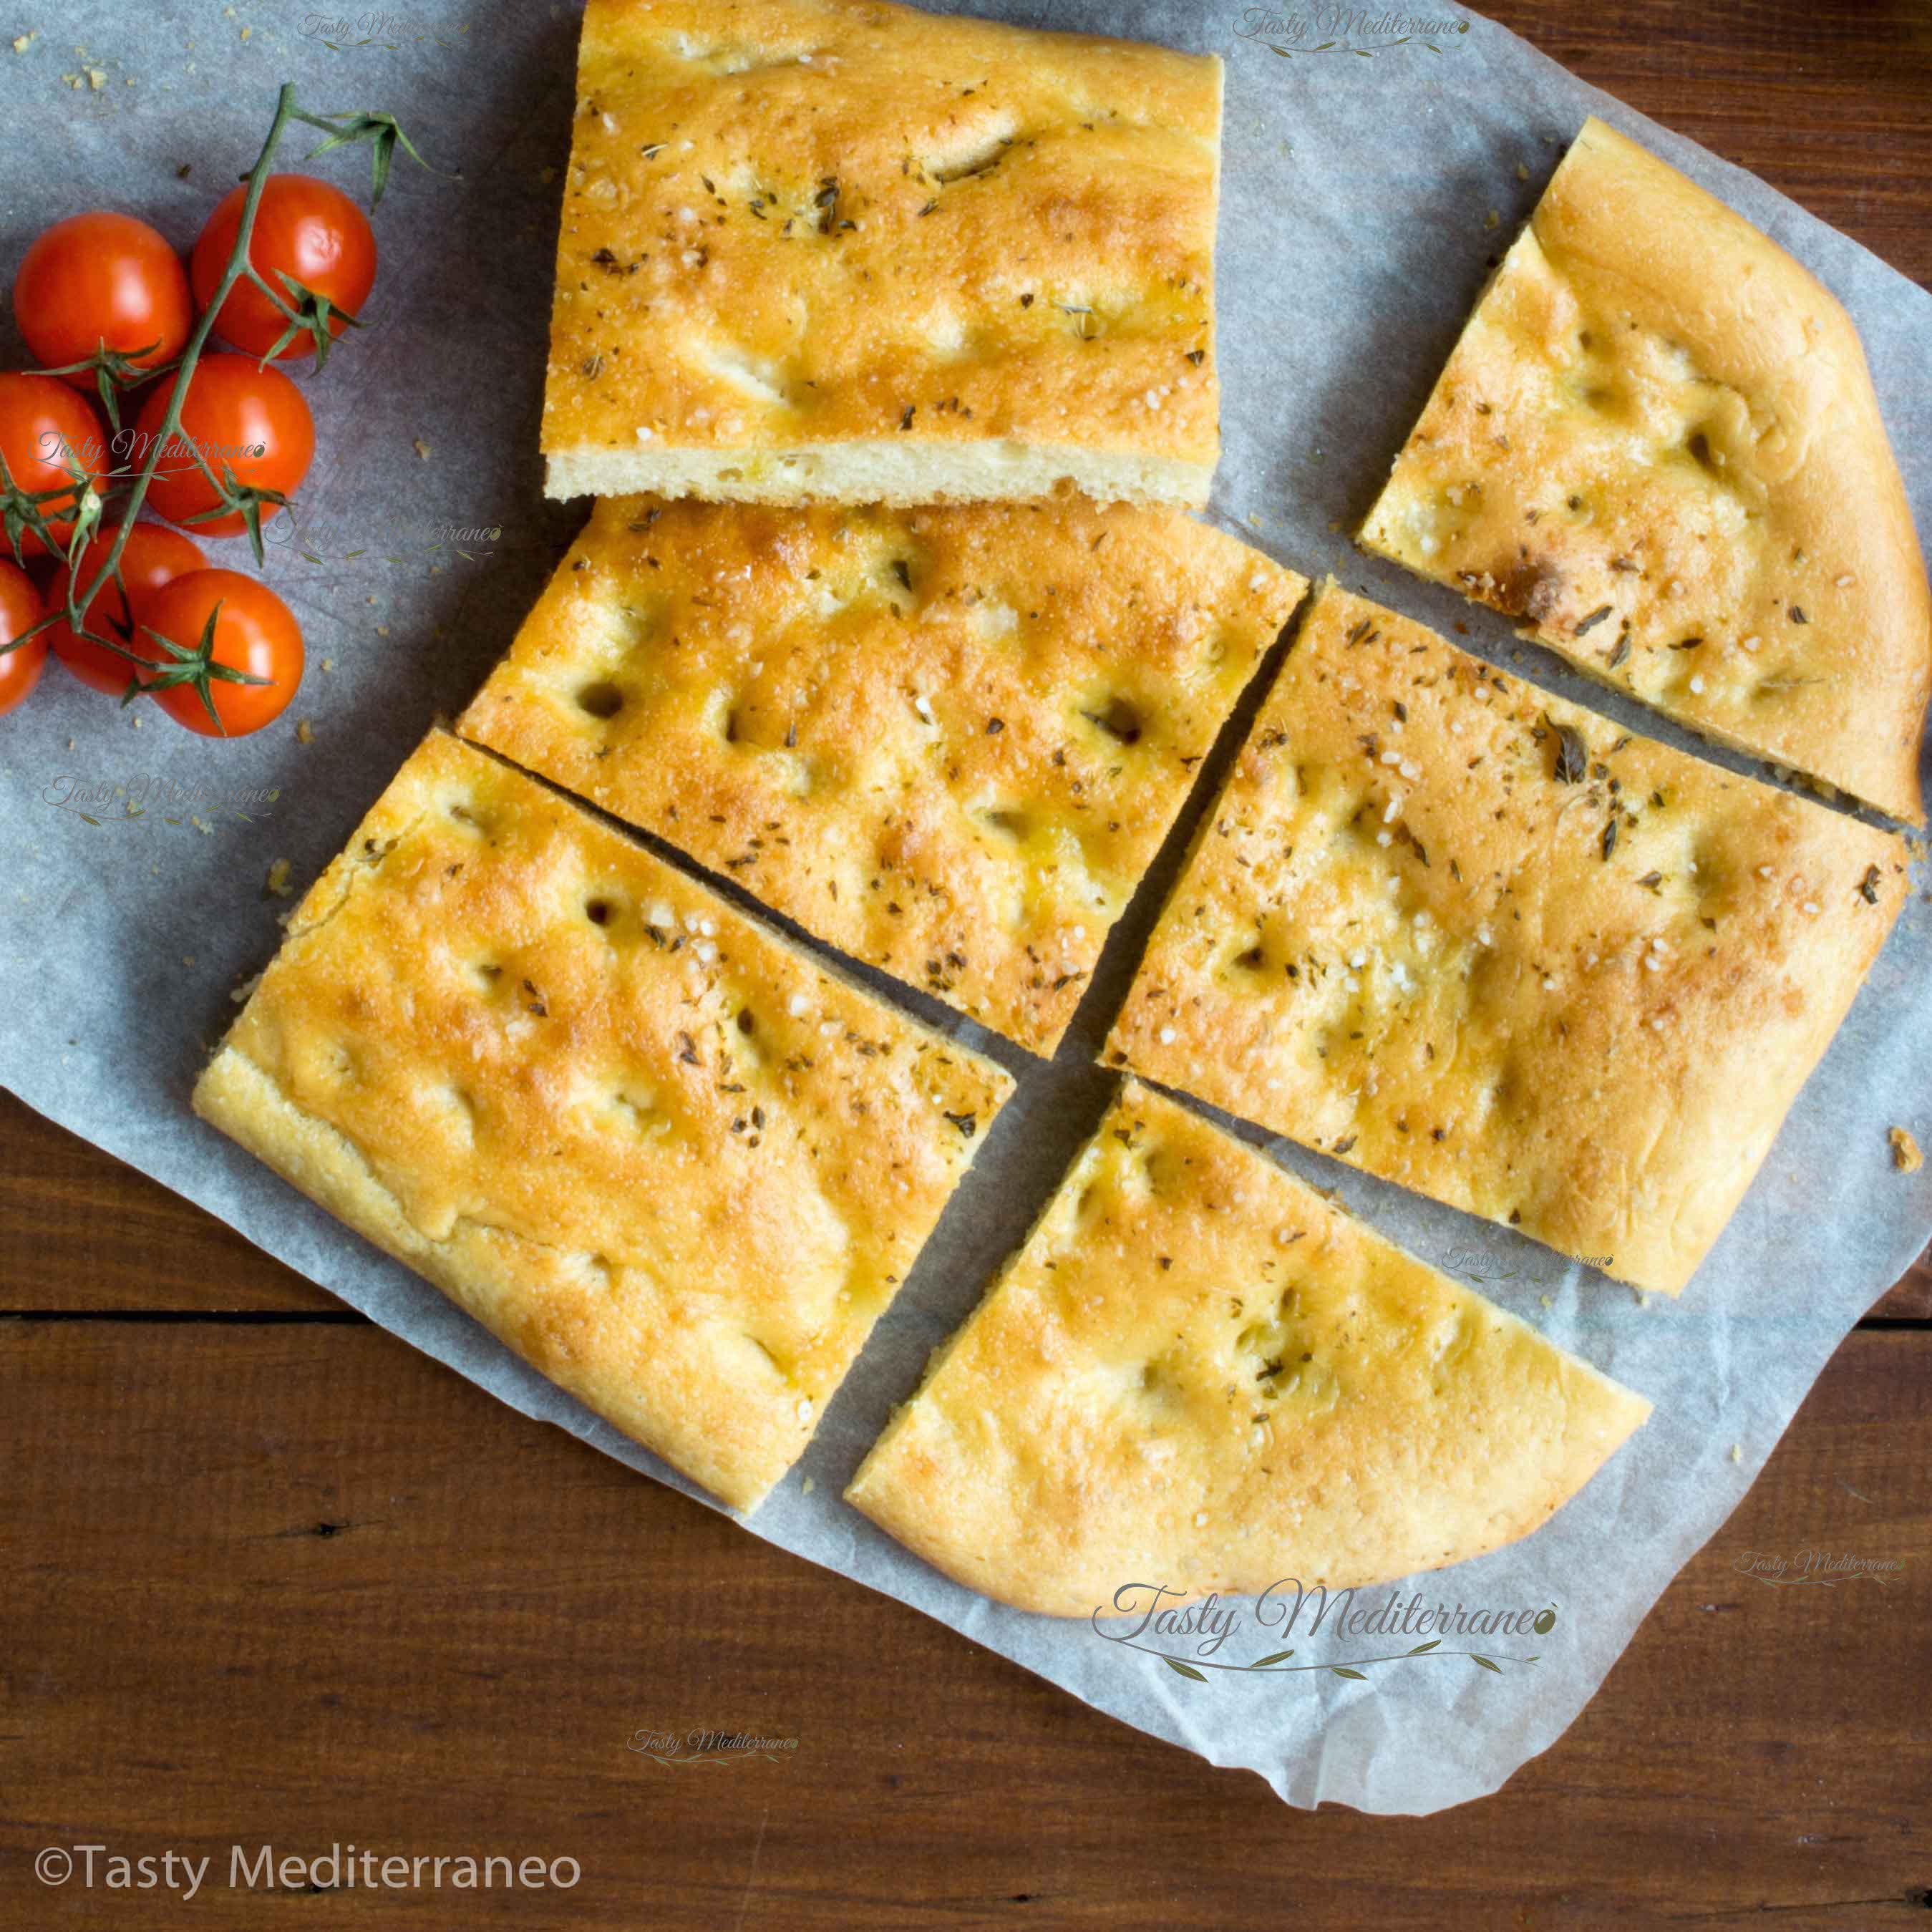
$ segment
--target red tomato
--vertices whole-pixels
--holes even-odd
[[[196,535],[220,536],[240,534],[246,526],[238,512],[195,520],[220,503],[220,496],[194,460],[198,449],[218,475],[230,470],[238,483],[288,494],[298,488],[309,470],[315,446],[313,418],[298,388],[284,375],[241,356],[218,355],[204,358],[194,369],[182,408],[179,431],[166,445],[146,500],[158,514],[173,523],[190,524]],[[144,465],[158,437],[177,377],[159,386],[140,411],[130,460],[136,468]],[[278,512],[278,505],[262,506],[264,523]]]
[[[106,211],[70,216],[44,232],[26,251],[13,285],[15,317],[28,346],[43,364],[62,366],[82,362],[103,347],[127,355],[145,368],[175,359],[186,342],[193,318],[187,277],[174,250],[157,230],[133,217]],[[62,378],[75,387],[92,390],[95,377],[86,370]]]
[[[97,590],[83,615],[89,629],[106,634],[152,658],[156,653],[151,640],[136,642],[135,625],[145,620],[152,592],[176,577],[207,568],[206,556],[188,536],[160,524],[138,522],[130,532],[118,565],[119,584],[110,579]],[[118,696],[125,690],[135,667],[102,644],[77,635],[63,618],[46,632],[48,646],[72,674],[92,688]],[[70,578],[83,593],[94,584],[114,543],[116,532],[106,530],[85,545],[75,568],[59,570],[50,590],[49,608],[64,608]]]
[[[249,262],[277,293],[296,306],[301,301],[283,279],[284,274],[352,316],[358,314],[375,278],[377,256],[373,230],[356,204],[329,183],[312,176],[273,175],[265,183],[250,240]],[[266,356],[284,332],[288,320],[250,281],[238,280],[222,305],[214,326],[226,341],[258,358]],[[194,299],[200,308],[208,306],[233,251],[246,194],[246,184],[236,187],[218,205],[193,249],[190,271]],[[304,331],[279,352],[279,359],[298,359],[315,352],[314,334]],[[330,335],[339,336],[346,324],[332,316]]]
[[[212,717],[195,684],[183,682],[155,691],[155,700],[176,722],[201,735],[238,736],[258,730],[278,716],[292,698],[303,674],[304,650],[299,626],[285,604],[260,580],[236,572],[210,568],[178,576],[151,594],[140,622],[160,636],[193,651],[198,647],[211,614],[216,613],[212,662],[266,680],[247,684],[213,676],[207,684],[219,721]],[[143,646],[160,663],[172,657],[148,638]]]
[[[10,562],[0,562],[0,646],[9,642],[38,621],[44,614],[40,596],[25,572]],[[44,633],[14,650],[0,652],[0,716],[14,710],[30,694],[40,678],[46,653],[46,633]]]
[[[0,499],[10,510],[28,496],[52,490],[64,490],[64,495],[38,506],[57,544],[64,543],[71,531],[78,491],[74,486],[73,469],[76,464],[92,486],[98,486],[110,464],[100,418],[89,404],[58,379],[36,374],[0,374],[0,449],[13,489],[8,494],[0,485]],[[20,548],[25,556],[46,554],[46,547],[34,532],[22,531]]]

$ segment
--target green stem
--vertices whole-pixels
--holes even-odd
[[[69,623],[78,634],[103,645],[138,667],[151,662],[112,639],[97,636],[86,629],[82,614],[104,584],[116,576],[128,539],[167,443],[179,428],[181,413],[194,370],[223,304],[249,266],[249,249],[256,216],[269,172],[269,164],[291,118],[306,118],[296,106],[296,86],[285,82],[279,90],[276,112],[256,160],[246,177],[248,187],[237,233],[227,266],[179,358],[164,420],[134,483],[112,546],[92,581],[76,601],[71,572],[68,580]]]

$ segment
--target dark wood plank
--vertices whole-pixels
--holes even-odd
[[[140,1172],[47,1121],[0,1088],[0,1310],[171,1310],[321,1312],[341,1309],[335,1298],[254,1247],[232,1230]]]
[[[1919,0],[1738,0],[1722,7],[1679,6],[1665,0],[1592,0],[1592,4],[1548,4],[1548,0],[1492,0],[1480,8],[1591,82],[1760,176],[1927,286],[1932,282],[1932,12]]]
[[[565,1915],[501,1892],[466,1905],[461,1923],[634,1926],[643,1918],[786,1931],[1032,1923],[1063,1929],[1322,1923],[1423,1929],[1775,1921],[1809,1932],[1919,1923],[1932,1862],[1924,1803],[1932,1760],[1932,1626],[1918,1611],[1932,1553],[1922,1474],[1932,1456],[1932,1337],[1865,1333],[1847,1342],[1737,1517],[1672,1588],[1574,1730],[1496,1798],[1428,1820],[1290,1812],[1257,1780],[1145,1740],[914,1612],[788,1557],[552,1430],[526,1422],[374,1328],[0,1321],[0,1463],[9,1473],[5,1692],[0,1727],[0,1923],[118,1923],[101,1896],[38,1887],[27,1862],[40,1847],[88,1840],[141,1854],[270,1844],[310,1854],[340,1840],[411,1855],[494,1850],[578,1858],[584,1872]],[[670,1768],[626,1748],[643,1727],[746,1729],[799,1740],[785,1762]],[[1902,1582],[1773,1588],[1738,1574],[1739,1555],[1814,1545],[1905,1563]],[[328,1901],[332,1926],[452,1923],[450,1901],[344,1892]],[[195,1901],[195,1925],[260,1928],[265,1906],[220,1887]]]

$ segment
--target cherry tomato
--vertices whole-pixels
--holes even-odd
[[[100,420],[92,405],[57,378],[35,374],[0,374],[0,456],[4,456],[15,502],[40,492],[62,489],[64,494],[38,506],[56,544],[64,544],[74,527],[72,512],[79,494],[73,478],[77,466],[89,486],[98,486],[110,464]],[[36,532],[28,529],[21,533],[20,549],[23,556],[45,554],[47,548]]]
[[[38,621],[44,613],[40,596],[26,572],[11,562],[0,562],[0,646],[10,641]],[[46,633],[44,633],[12,651],[0,651],[0,716],[12,710],[24,700],[39,680],[46,653]]]
[[[308,471],[314,450],[314,419],[299,391],[285,374],[240,356],[218,355],[203,358],[193,372],[182,408],[179,432],[168,442],[146,500],[158,514],[173,523],[190,524],[195,536],[232,536],[246,528],[242,515],[233,511],[202,522],[192,520],[220,502],[219,494],[194,460],[197,449],[218,475],[230,470],[238,483],[288,494],[297,488]],[[140,411],[129,460],[137,467],[145,464],[158,437],[177,377],[159,386]],[[279,506],[262,506],[263,522],[278,513]]]
[[[206,556],[189,538],[164,525],[143,522],[130,530],[118,564],[119,585],[110,578],[98,590],[84,615],[88,629],[103,633],[151,658],[158,653],[151,640],[140,640],[134,626],[145,619],[153,592],[176,577],[208,568]],[[63,618],[45,633],[49,648],[74,675],[92,688],[118,696],[124,692],[136,668],[105,646],[76,634]],[[70,578],[83,592],[93,585],[112,548],[116,532],[106,530],[88,541],[73,571],[64,567],[56,574],[49,594],[50,610],[64,608]]]
[[[208,687],[220,721],[212,718],[196,686],[187,682],[156,691],[154,700],[177,722],[200,735],[238,736],[257,730],[280,715],[292,698],[303,674],[304,650],[299,626],[286,604],[260,580],[236,572],[210,568],[178,576],[151,594],[140,621],[157,634],[191,650],[198,647],[211,614],[217,612],[212,661],[269,681],[250,685],[213,677]],[[172,656],[148,638],[142,646],[160,662]]]
[[[250,264],[278,293],[295,306],[301,301],[283,279],[284,274],[352,316],[358,314],[376,278],[377,251],[371,226],[353,201],[325,180],[294,174],[271,176],[264,185],[249,244]],[[226,341],[258,358],[266,356],[284,333],[288,320],[251,281],[238,280],[222,304],[214,326]],[[233,252],[247,190],[244,184],[236,187],[218,205],[194,248],[190,271],[196,305],[207,307]],[[278,359],[298,359],[315,352],[314,334],[303,331],[279,352]],[[346,324],[332,316],[331,338],[340,335]]]
[[[46,230],[28,248],[14,280],[13,302],[20,332],[38,361],[62,367],[82,362],[103,347],[127,355],[143,368],[174,360],[186,342],[193,317],[187,276],[174,250],[156,230],[131,217],[109,211],[73,215]],[[96,378],[83,370],[61,379],[76,387],[92,391]]]

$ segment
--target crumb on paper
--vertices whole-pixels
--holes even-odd
[[[1730,1460],[1734,1464],[1741,1463],[1742,1460],[1742,1451],[1741,1444],[1734,1442],[1730,1449],[1729,1454]]]
[[[86,80],[91,91],[100,92],[105,87],[108,76],[104,70],[98,68],[91,68],[86,70]]]
[[[1500,226],[1501,217],[1498,210],[1492,208],[1486,212],[1484,223],[1484,230],[1494,230]]]
[[[284,856],[274,860],[268,868],[265,883],[266,892],[277,897],[286,898],[292,890],[291,881],[292,862]]]
[[[324,674],[332,674],[334,668],[334,659],[332,656],[325,657],[320,662],[320,668]]]
[[[197,963],[196,956],[190,954],[182,955],[182,964],[187,968],[194,968]]]
[[[31,30],[14,38],[11,43],[12,50],[16,55],[24,55],[38,37],[38,30]]]
[[[298,743],[305,746],[313,743],[314,734],[312,720],[304,716],[297,721],[295,729],[295,735]]]
[[[802,1494],[808,1496],[814,1492],[816,1486],[815,1480],[808,1475],[803,1478],[801,1487]]]
[[[252,27],[248,26],[242,26],[239,30],[239,38],[241,42],[244,44],[250,40],[252,34]]]
[[[1903,1126],[1894,1126],[1889,1130],[1888,1136],[1894,1168],[1901,1172],[1911,1173],[1918,1171],[1923,1165],[1923,1154],[1912,1132]]]
[[[430,446],[423,439],[417,436],[412,442],[412,447],[418,458],[421,460],[428,460],[431,454]]]
[[[229,996],[232,1002],[238,1005],[245,1004],[260,984],[263,975],[261,971],[257,971],[231,988]]]
[[[1554,1299],[1553,1296],[1546,1293],[1539,1295],[1539,1301],[1541,1306],[1546,1310],[1553,1306]]]
[[[376,634],[380,638],[386,638],[391,635],[391,627],[386,625],[378,625],[376,628]]]
[[[1530,171],[1526,164],[1520,161],[1516,164],[1515,171],[1516,178],[1520,181],[1527,182],[1529,178]]]

